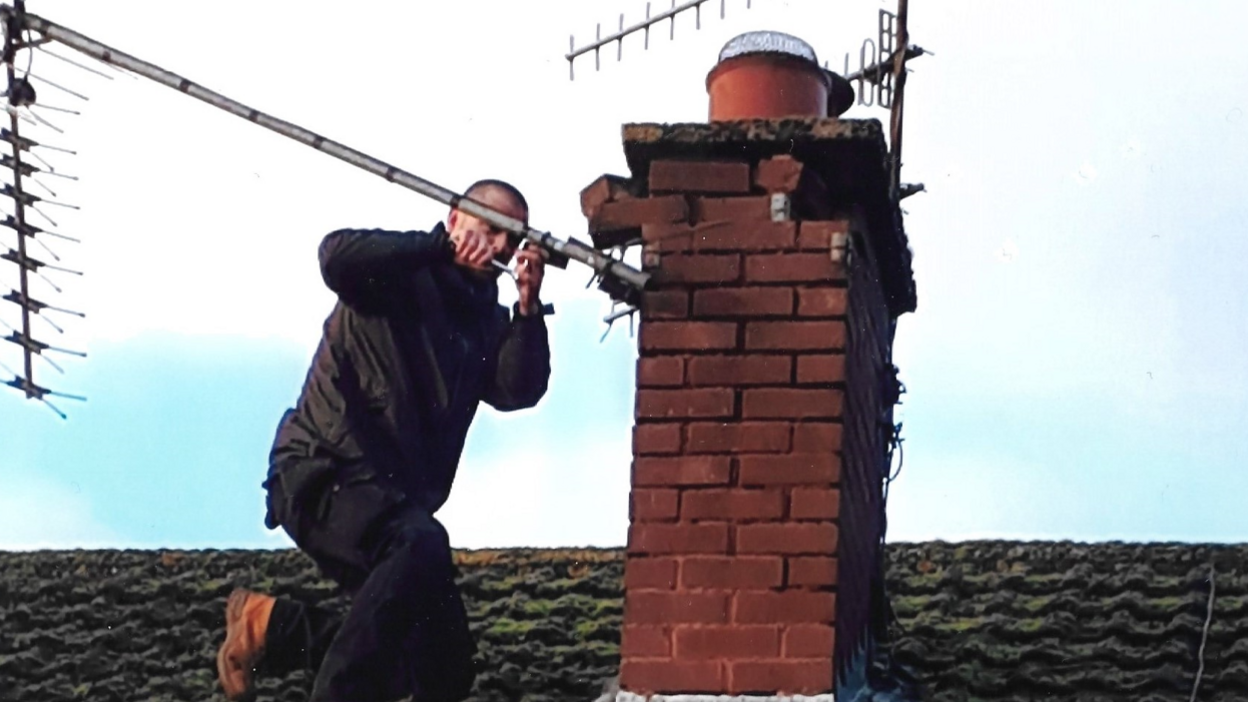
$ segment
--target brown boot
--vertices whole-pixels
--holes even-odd
[[[266,631],[275,600],[269,596],[242,589],[236,589],[231,594],[226,605],[226,637],[218,652],[217,663],[219,678],[227,699],[235,701],[250,699],[253,695],[253,671],[263,652]]]

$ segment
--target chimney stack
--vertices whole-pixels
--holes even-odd
[[[728,43],[708,78],[711,122],[688,124],[627,124],[622,130],[629,177],[605,175],[584,189],[581,203],[596,242],[643,240],[643,267],[654,276],[641,308],[619,702],[667,696],[851,699],[863,685],[881,599],[882,481],[886,475],[897,385],[890,354],[895,320],[916,305],[909,253],[898,206],[890,197],[887,151],[879,121],[838,119],[854,97],[845,80],[820,68],[810,47],[795,37],[768,32],[746,34]]]

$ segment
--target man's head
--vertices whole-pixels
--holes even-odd
[[[491,209],[524,222],[528,223],[528,204],[524,197],[516,187],[502,180],[486,179],[472,184],[464,193],[464,197],[478,202]],[[448,232],[454,237],[466,231],[474,231],[485,235],[495,253],[495,258],[504,263],[509,262],[515,253],[515,246],[508,231],[497,227],[466,212],[453,208],[448,217],[447,226]]]

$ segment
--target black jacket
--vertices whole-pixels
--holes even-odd
[[[324,332],[296,407],[284,413],[271,453],[269,476],[280,475],[285,498],[298,502],[304,489],[357,469],[376,475],[432,513],[442,506],[449,494],[469,427],[482,400],[502,412],[534,407],[545,394],[550,372],[548,337],[543,316],[514,317],[499,303],[496,277],[472,272],[454,264],[445,226],[440,223],[429,232],[400,232],[380,230],[339,230],[326,235],[318,251],[323,280],[340,297],[324,325]],[[267,524],[274,529],[276,520],[270,515]]]

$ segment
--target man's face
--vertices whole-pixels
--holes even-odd
[[[515,246],[511,243],[509,232],[465,212],[452,209],[447,222],[449,233],[453,235],[458,233],[476,232],[484,235],[490,243],[496,259],[503,263],[509,263],[515,252]],[[527,224],[527,211],[508,193],[498,188],[488,187],[472,194],[471,199],[505,215],[518,219]]]

